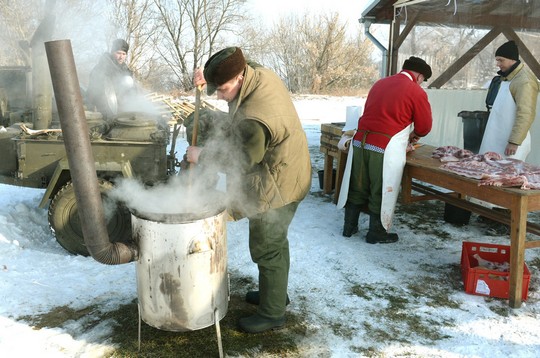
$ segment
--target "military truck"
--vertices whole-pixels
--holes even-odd
[[[27,93],[22,89],[31,88],[26,81],[31,70],[25,67],[0,68],[0,92],[2,105],[0,135],[0,150],[2,157],[0,164],[0,183],[25,187],[46,189],[39,206],[43,208],[48,207],[48,217],[51,228],[61,246],[71,253],[84,255],[88,255],[84,242],[77,212],[77,207],[61,130],[54,119],[56,115],[53,111],[50,128],[36,129],[35,123],[36,111],[28,105],[30,99],[24,98]],[[100,188],[105,201],[107,191],[113,187],[115,180],[120,177],[134,177],[149,185],[166,181],[169,175],[174,174],[177,163],[174,152],[168,152],[171,134],[169,119],[160,115],[134,112],[120,113],[111,121],[104,120],[99,112],[85,111]],[[108,223],[109,237],[113,240],[131,240],[131,213],[120,203],[106,203],[105,208],[109,208]]]
[[[50,27],[40,25],[33,38],[25,47],[31,49],[32,66],[0,67],[0,151],[2,158],[0,162],[0,183],[24,187],[45,189],[39,207],[48,209],[49,224],[60,245],[73,254],[88,255],[79,221],[76,201],[57,111],[55,109],[50,78],[44,45]],[[160,107],[156,106],[156,112],[123,112],[112,118],[104,118],[99,112],[85,111],[95,164],[107,216],[110,241],[131,241],[131,214],[121,203],[113,202],[107,198],[107,193],[114,185],[117,178],[132,177],[149,185],[165,181],[172,174],[176,173],[176,168],[179,164],[175,157],[174,145],[170,146],[178,134],[183,117],[178,110],[163,110],[163,100]],[[187,108],[185,115],[190,114]]]

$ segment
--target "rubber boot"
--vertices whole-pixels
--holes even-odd
[[[354,234],[358,232],[358,224],[359,218],[361,211],[361,205],[352,204],[351,202],[347,202],[345,206],[344,224],[342,236],[346,237],[350,237]]]
[[[260,333],[281,328],[285,326],[286,321],[285,317],[273,318],[268,318],[256,313],[257,314],[247,317],[239,319],[239,326],[242,331],[249,333]]]
[[[260,301],[260,295],[259,291],[250,291],[246,293],[245,298],[246,302],[255,305],[259,305]],[[290,304],[290,300],[288,294],[286,300],[286,305],[288,305]]]
[[[239,326],[242,331],[249,333],[258,333],[281,328],[285,325],[286,321],[284,313],[285,313],[286,300],[288,299],[287,290],[287,279],[272,277],[265,277],[259,273],[259,307],[256,314],[244,318],[240,318],[239,322]]]
[[[395,233],[388,233],[384,228],[381,222],[379,214],[370,213],[369,215],[370,217],[369,228],[368,232],[366,236],[366,242],[371,244],[382,243],[393,243],[398,241],[398,235]]]

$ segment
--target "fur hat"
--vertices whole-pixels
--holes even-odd
[[[123,51],[127,53],[129,49],[129,45],[125,40],[121,39],[115,39],[112,44],[111,51],[112,53],[118,51]]]
[[[496,50],[495,54],[496,58],[498,56],[517,61],[519,58],[519,53],[518,48],[515,42],[513,41],[508,41],[502,45]]]
[[[229,47],[218,52],[211,56],[205,64],[203,73],[207,84],[207,94],[212,95],[218,87],[229,81],[244,70],[246,65],[246,61],[240,48],[236,47]]]
[[[413,71],[421,74],[424,76],[424,80],[427,81],[432,75],[432,71],[430,66],[422,59],[417,57],[411,56],[409,59],[405,60],[402,69],[407,70]]]

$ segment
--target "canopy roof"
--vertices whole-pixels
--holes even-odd
[[[536,76],[540,78],[540,65],[518,34],[524,32],[540,32],[540,1],[530,0],[395,0],[378,0],[372,2],[362,14],[361,22],[369,24],[388,24],[390,28],[388,67],[387,74],[395,73],[397,68],[397,57],[400,47],[415,26],[430,26],[463,27],[489,31],[482,38],[428,86],[439,88],[467,63],[498,36],[502,34],[508,39],[515,40],[519,48],[520,55],[526,64],[532,69]]]
[[[503,25],[526,30],[540,31],[540,2],[532,0],[409,0],[374,0],[363,13],[361,17],[374,19],[374,23],[390,24],[394,16],[394,4],[398,8],[407,9],[416,13],[418,17],[417,22],[425,24],[448,24],[472,26],[479,28],[489,29],[497,25]]]

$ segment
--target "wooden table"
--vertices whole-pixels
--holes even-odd
[[[402,202],[406,204],[421,200],[428,200],[437,199],[497,221],[510,225],[510,262],[509,285],[509,305],[514,308],[520,308],[522,301],[522,290],[525,249],[540,247],[540,240],[526,240],[526,231],[540,236],[540,225],[528,222],[527,213],[540,210],[540,190],[523,190],[515,188],[504,188],[492,186],[479,186],[479,181],[452,173],[440,168],[442,163],[437,159],[430,158],[435,147],[425,145],[406,155],[407,159],[402,180]],[[466,200],[467,196],[509,209],[511,213],[506,215]],[[445,192],[424,184],[430,184],[451,191]],[[414,191],[423,195],[412,195]]]

